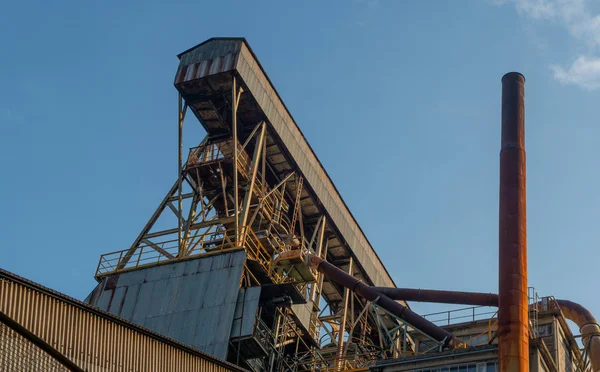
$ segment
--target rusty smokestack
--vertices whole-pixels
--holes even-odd
[[[502,77],[502,103],[500,169],[499,226],[499,309],[498,314],[499,368],[501,372],[529,371],[529,348],[527,274],[526,196],[526,160],[524,140],[524,92],[525,78],[521,73],[511,72]]]

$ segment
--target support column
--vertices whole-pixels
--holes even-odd
[[[326,217],[322,215],[317,225],[318,235],[316,255],[321,257],[323,249],[324,234],[326,225]],[[318,280],[312,287],[310,296],[310,300],[314,302],[316,295],[318,283],[322,281],[323,273],[318,273]],[[318,309],[319,304],[315,304]]]
[[[245,194],[241,213],[239,219],[238,226],[242,228],[241,235],[241,242],[245,242],[246,230],[246,224],[251,203],[251,200],[256,179],[259,165],[263,153],[262,149],[264,145],[265,139],[266,123],[262,122],[259,134],[258,134],[253,157],[251,164],[250,182],[249,187]]]
[[[234,176],[233,174],[234,182],[234,222],[236,243],[240,244],[239,213],[240,213],[239,202],[238,164],[239,156],[237,126],[237,110],[239,103],[240,97],[243,91],[242,86],[238,87],[235,73],[232,79],[232,128],[233,138]]]
[[[344,349],[344,335],[346,326],[348,309],[348,304],[350,294],[351,295],[349,287],[344,289],[343,304],[343,308],[342,317],[340,323],[340,327],[338,335],[338,350],[337,354],[338,368],[341,371],[343,367]],[[350,259],[348,269],[348,274],[352,276],[353,264],[353,259],[351,256]]]
[[[235,235],[236,243],[240,242],[239,241],[239,226],[238,215],[239,211],[238,178],[238,149],[237,126],[237,105],[238,107],[237,83],[235,73],[232,79],[232,125],[233,139],[232,143],[233,149],[233,158],[234,163],[233,167],[234,199],[234,217]]]
[[[184,115],[183,102],[182,96],[179,92],[178,97],[178,169],[177,173],[178,179],[178,213],[179,211],[178,220],[178,250],[177,257],[182,257],[183,246],[182,241],[183,235],[182,228],[183,230],[181,215],[182,217],[182,148],[182,139],[183,133],[182,131]]]

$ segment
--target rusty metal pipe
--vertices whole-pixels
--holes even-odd
[[[498,313],[499,367],[499,372],[525,372],[529,370],[529,338],[528,315],[526,217],[526,166],[524,136],[524,93],[525,77],[519,73],[511,72],[502,77],[502,120],[500,162],[499,229],[499,309]]]
[[[371,288],[393,300],[404,301],[414,301],[436,303],[457,304],[471,306],[498,306],[498,294],[487,293],[429,290],[400,288],[372,287]],[[556,299],[555,301],[565,318],[570,320],[577,324],[580,330],[583,344],[587,348],[589,357],[594,371],[600,372],[600,326],[591,312],[579,304],[565,300]],[[537,306],[542,305],[539,302]]]
[[[369,301],[374,301],[383,308],[438,341],[443,342],[445,347],[455,349],[462,346],[462,342],[450,333],[425,319],[404,306],[384,295],[379,293],[367,285],[321,258],[314,255],[309,255],[309,265],[323,274],[331,280],[342,286],[351,290],[359,295]]]
[[[584,307],[576,303],[565,300],[556,300],[564,317],[576,323],[580,330],[583,344],[588,351],[588,356],[591,362],[593,370],[596,372],[600,371],[600,327],[593,315]]]
[[[498,304],[498,295],[490,293],[461,292],[455,291],[430,290],[424,289],[394,288],[378,287],[370,287],[379,292],[394,300],[437,303],[453,304],[477,306],[487,306],[496,307]]]

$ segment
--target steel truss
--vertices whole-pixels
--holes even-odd
[[[255,370],[328,371],[364,368],[379,358],[393,357],[410,351],[412,344],[407,333],[408,325],[347,289],[338,289],[342,301],[332,301],[323,295],[324,276],[308,267],[306,260],[307,252],[327,259],[329,244],[328,220],[323,214],[305,221],[302,210],[303,176],[293,170],[283,177],[276,176],[267,160],[268,135],[267,124],[263,119],[254,123],[250,133],[239,137],[237,108],[245,92],[234,77],[230,96],[225,97],[230,107],[216,110],[211,114],[232,125],[230,135],[207,136],[184,157],[183,148],[183,126],[188,107],[180,93],[178,100],[178,177],[129,249],[102,255],[96,273],[97,279],[121,272],[235,250],[246,250],[247,258],[240,286],[245,287],[261,285],[291,283],[307,302],[310,313],[308,323],[299,322],[296,308],[278,308],[271,331],[270,358],[246,359],[246,366]],[[352,257],[345,264],[349,273],[353,273],[354,261]]]

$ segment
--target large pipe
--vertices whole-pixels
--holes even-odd
[[[565,318],[571,320],[579,326],[582,337],[582,341],[588,352],[588,356],[591,362],[593,370],[596,372],[600,371],[600,327],[592,314],[584,307],[576,303],[565,300],[556,300]]]
[[[527,265],[526,218],[526,165],[524,139],[524,91],[525,77],[519,73],[511,72],[502,77],[502,118],[500,163],[499,228],[499,309],[498,313],[499,367],[500,372],[529,371],[529,342],[528,319]]]
[[[377,304],[394,315],[405,321],[436,340],[444,343],[444,347],[455,349],[464,345],[462,342],[450,333],[442,328],[435,325],[404,306],[384,295],[379,293],[358,279],[338,268],[321,258],[315,255],[309,255],[309,263],[310,267],[317,270],[322,273],[331,280],[342,286],[351,290],[369,301],[377,301]]]
[[[393,300],[402,301],[414,301],[436,303],[456,304],[474,306],[498,306],[498,295],[490,293],[465,292],[396,288],[376,287],[370,287]],[[562,313],[564,317],[576,323],[580,330],[582,337],[582,342],[588,351],[588,355],[594,371],[600,372],[600,327],[591,312],[579,304],[565,300],[556,299],[555,301]]]
[[[379,292],[394,300],[437,303],[454,304],[476,306],[491,306],[496,307],[498,304],[498,295],[490,293],[461,292],[453,291],[432,290],[420,289],[396,288],[378,287],[370,287]]]

